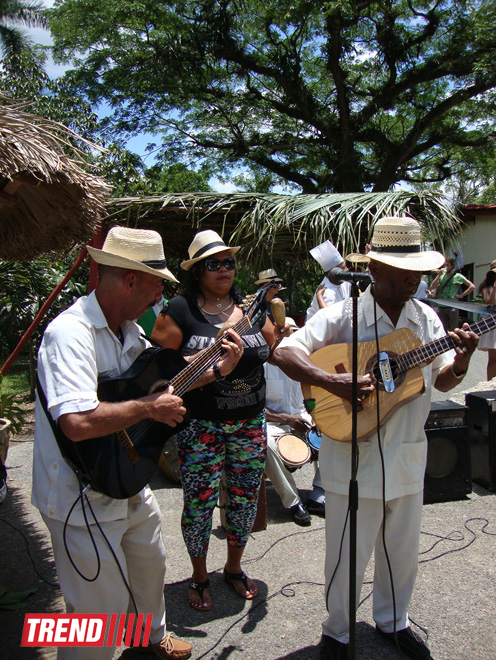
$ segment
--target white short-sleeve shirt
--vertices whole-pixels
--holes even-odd
[[[126,371],[149,344],[140,336],[141,330],[136,323],[128,321],[120,325],[124,338],[123,345],[110,329],[94,292],[80,299],[51,322],[45,331],[38,355],[38,376],[46,397],[48,407],[55,420],[62,414],[92,410],[98,406],[97,390],[99,377],[117,377]],[[50,424],[37,398],[35,414],[32,503],[46,516],[63,521],[79,492],[77,477],[61,455]],[[121,518],[127,514],[127,501],[110,498],[89,489],[87,493],[98,518],[102,522]],[[70,524],[85,525],[79,504],[71,515]]]
[[[326,276],[319,285],[325,285],[325,289],[323,293],[324,300],[328,306],[337,302],[344,300],[350,296],[351,286],[349,282],[342,282],[341,284],[337,285],[332,284]],[[320,309],[315,292],[311,306],[307,309],[306,318],[306,322]]]
[[[425,385],[424,393],[415,399],[399,407],[380,429],[385,465],[386,500],[420,492],[423,488],[427,449],[426,435],[423,427],[430,412],[431,386],[441,369],[453,361],[455,351],[451,350],[438,356],[433,362],[422,369]],[[281,346],[299,348],[309,355],[328,344],[350,343],[352,339],[352,300],[348,299],[320,311],[300,330],[282,341]],[[413,330],[424,344],[444,336],[444,329],[436,313],[428,305],[411,299],[404,306],[397,324],[396,328],[383,310],[377,305],[378,336],[383,337],[396,329],[405,328]],[[351,442],[335,442],[323,434],[319,458],[323,485],[326,490],[344,495],[348,494],[351,471]],[[359,463],[357,478],[360,497],[382,499],[382,470],[377,434],[373,434],[365,441],[359,441]],[[374,319],[374,300],[369,288],[359,297],[358,322],[359,343],[375,340]]]

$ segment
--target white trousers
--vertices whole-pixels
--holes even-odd
[[[418,551],[423,500],[423,493],[405,496],[386,502],[385,542],[391,566],[396,606],[396,629],[401,630],[409,625],[407,609],[412,595],[418,568]],[[339,495],[326,491],[326,551],[325,570],[326,592],[332,577],[332,582],[328,597],[328,617],[323,623],[323,633],[343,643],[349,643],[349,516],[346,526],[341,555],[339,560],[342,533],[348,509],[348,496]],[[358,603],[365,570],[372,553],[375,549],[373,593],[373,616],[376,623],[384,632],[394,632],[393,604],[390,577],[382,539],[383,519],[382,500],[360,499],[357,515],[357,528],[356,603]]]
[[[265,470],[265,474],[270,480],[275,490],[279,496],[284,507],[289,508],[298,503],[301,499],[292,473],[288,471],[277,450],[277,440],[280,435],[287,433],[294,433],[293,429],[287,425],[279,425],[272,422],[267,422],[267,456]],[[315,474],[313,482],[313,487],[322,487],[320,472],[318,465],[318,461],[314,461],[314,466]]]
[[[267,457],[265,469],[265,473],[270,480],[275,490],[279,496],[284,507],[289,508],[300,501],[299,492],[292,474],[288,471],[277,450],[277,440],[280,435],[287,433],[294,432],[288,425],[279,425],[269,422],[267,424]]]
[[[161,532],[161,519],[158,503],[150,489],[146,487],[144,502],[138,494],[128,500],[128,513],[126,518],[100,524],[116,555],[135,600],[139,614],[153,613],[150,641],[155,644],[165,636],[165,604],[164,599],[165,553]],[[79,576],[70,562],[64,546],[63,533],[64,523],[42,515],[50,532],[59,582],[68,613],[120,613],[134,612],[134,608],[117,565],[101,533],[95,524],[91,525],[101,562],[100,574],[94,582],[88,582]],[[97,567],[95,552],[87,528],[68,525],[66,538],[72,559],[80,571],[88,577],[94,577]],[[73,647],[59,647],[57,660],[111,660],[116,647],[83,648]],[[88,520],[93,520],[88,510]]]

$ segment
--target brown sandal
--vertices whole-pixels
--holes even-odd
[[[244,571],[237,573],[229,573],[225,567],[224,568],[223,577],[224,581],[230,585],[234,590],[238,596],[244,599],[249,600],[253,599],[258,593],[258,589],[255,584],[255,592],[251,592],[248,586],[248,577]],[[233,583],[235,581],[240,581],[244,585],[247,595],[240,594],[236,589]]]

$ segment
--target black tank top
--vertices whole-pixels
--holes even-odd
[[[192,391],[183,398],[193,418],[216,421],[249,419],[258,415],[265,408],[265,382],[263,366],[269,356],[269,347],[261,332],[266,317],[263,315],[261,323],[257,323],[245,334],[241,337],[245,352],[233,372],[224,378]],[[183,333],[183,342],[179,350],[183,356],[193,355],[213,344],[220,329],[207,321],[196,305],[181,295],[169,300],[169,305],[165,312],[171,316]]]

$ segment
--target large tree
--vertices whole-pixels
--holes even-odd
[[[47,27],[47,22],[44,13],[44,3],[40,0],[0,0],[0,51],[4,55],[20,54],[23,51],[32,49],[32,44],[31,40],[23,27]]]
[[[163,152],[178,152],[193,163],[214,162],[220,172],[251,167],[259,176],[262,171],[302,192],[387,191],[398,182],[425,183],[449,178],[452,150],[478,148],[493,138],[496,74],[496,3],[492,0],[332,0],[324,3],[305,0],[139,0],[60,0],[49,16],[58,56],[75,64],[78,83],[93,102],[107,101],[113,110],[107,123],[115,131],[155,131],[161,134]]]

